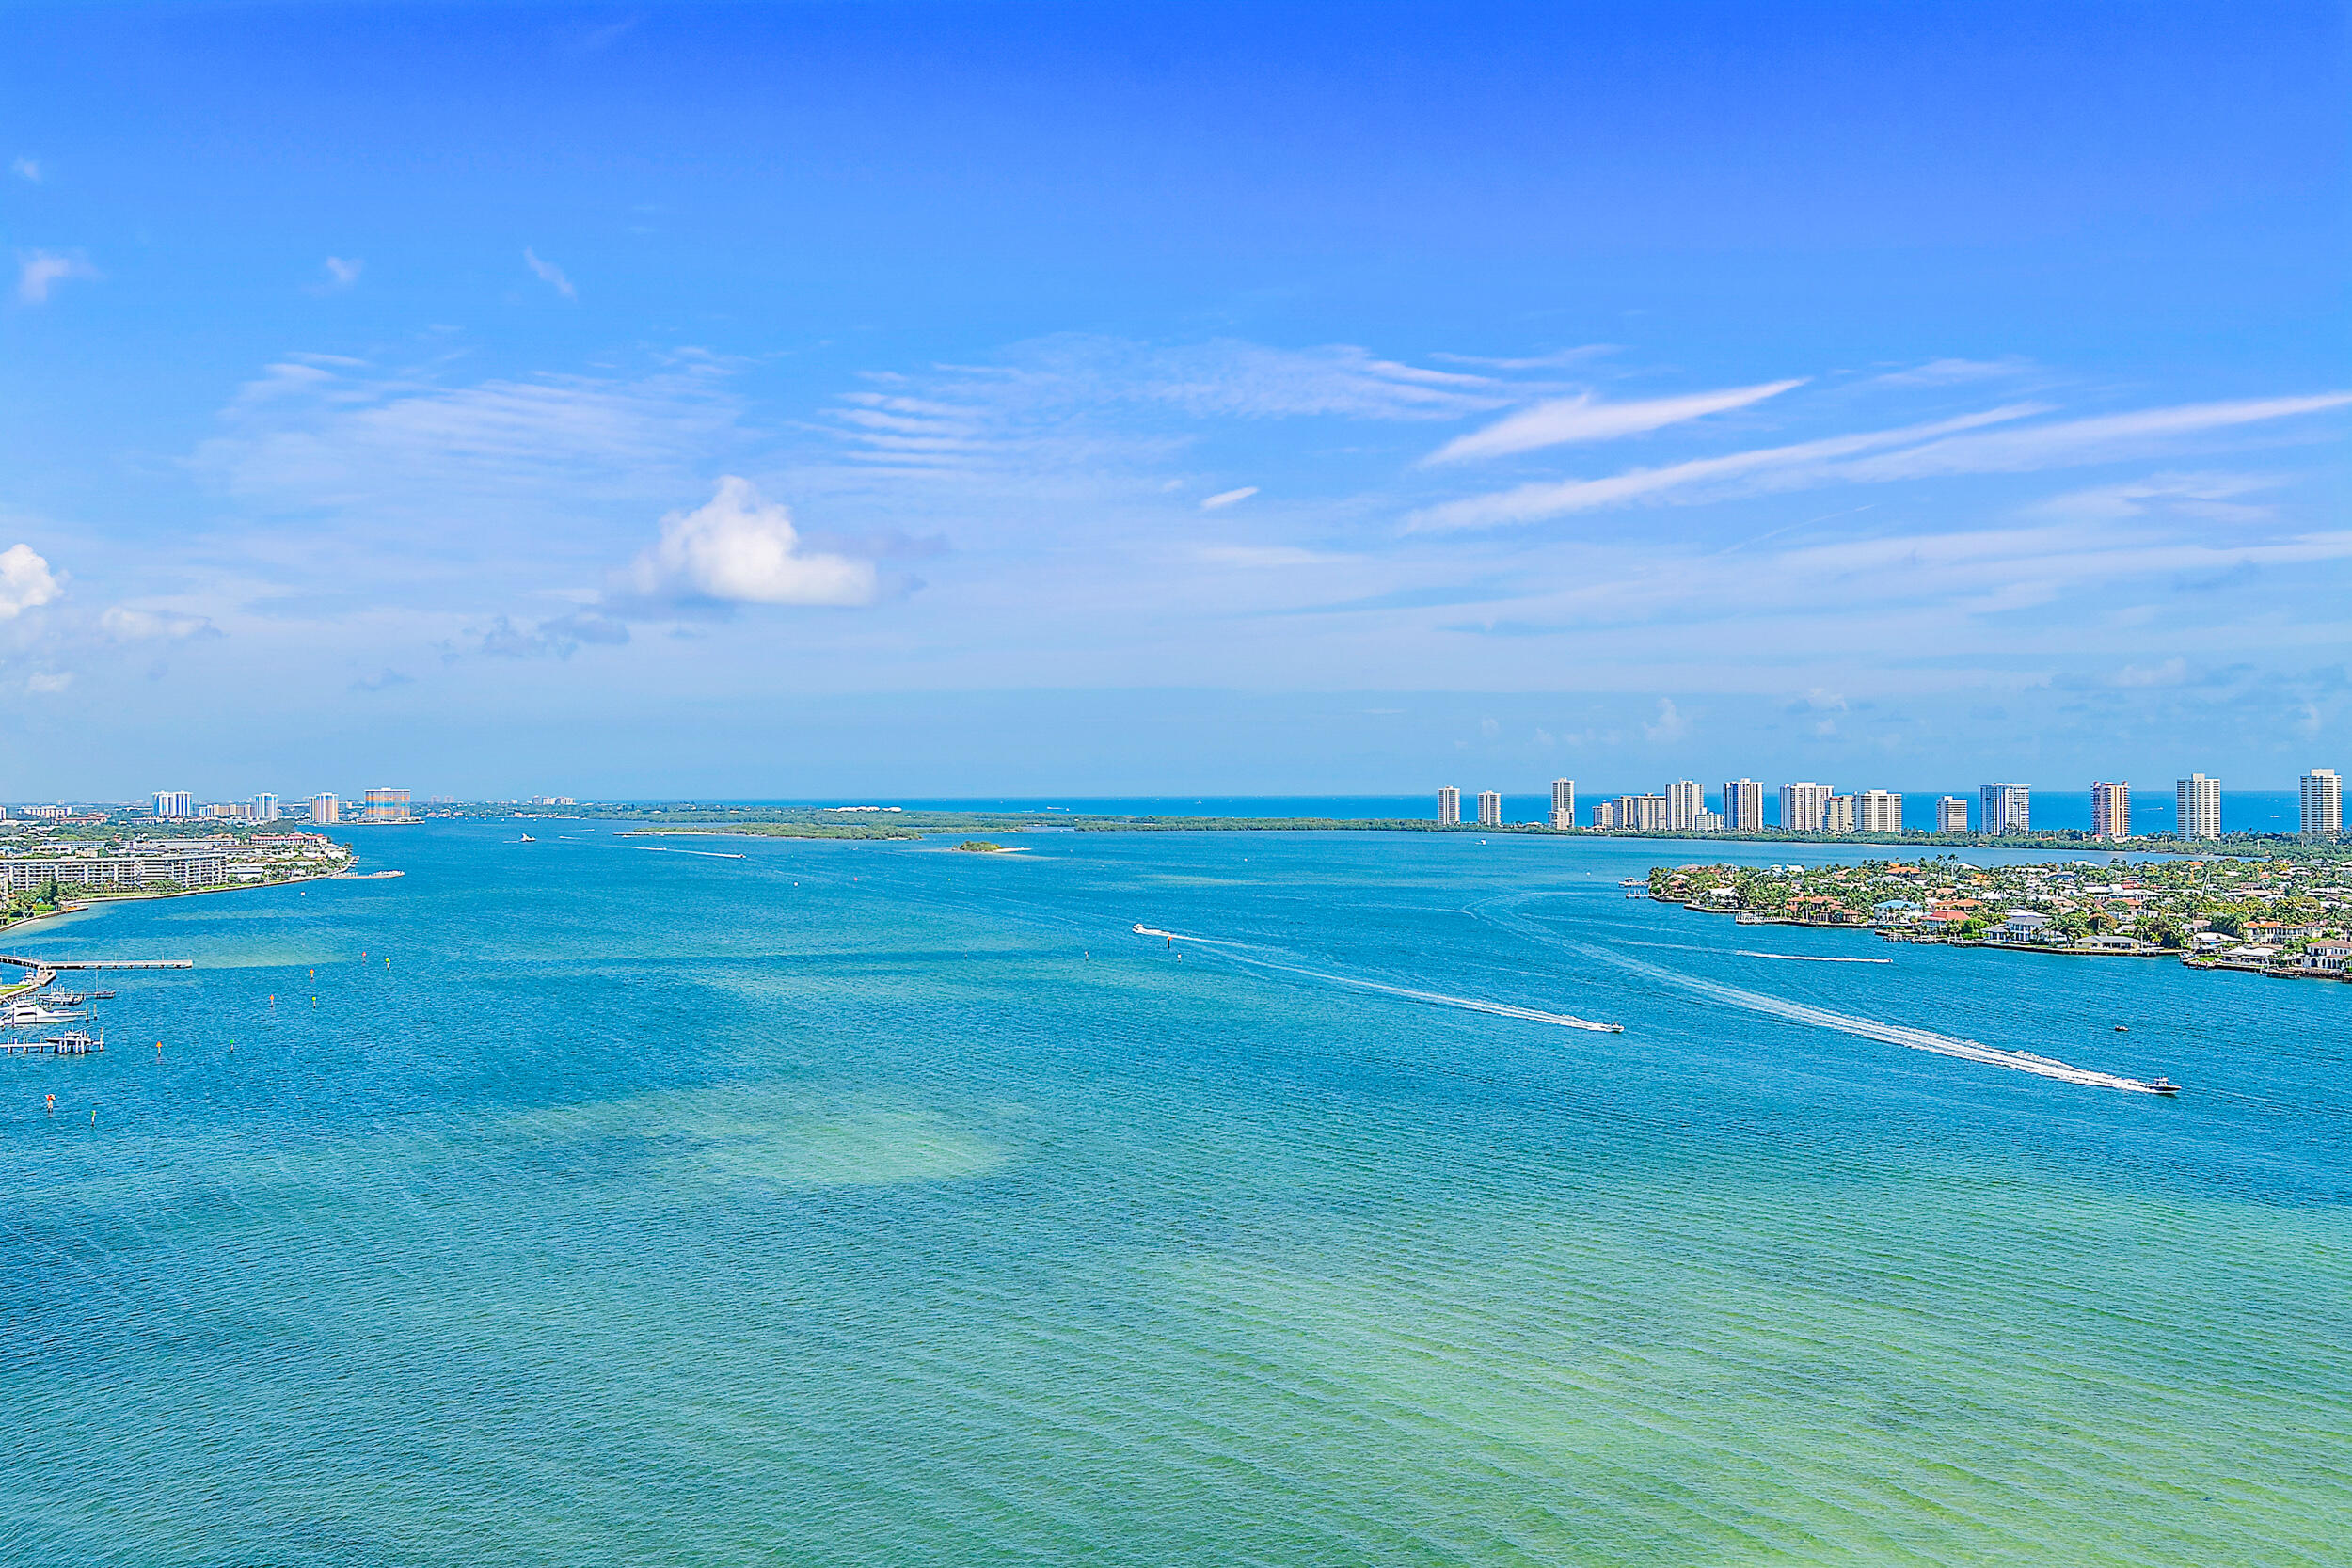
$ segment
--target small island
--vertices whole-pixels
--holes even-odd
[[[954,846],[954,850],[961,852],[991,853],[1002,853],[1007,852],[1004,846],[992,842],[978,839],[967,839]]]
[[[1651,898],[1731,916],[1743,925],[1783,924],[1873,930],[1886,940],[2057,953],[2178,958],[2194,967],[2352,980],[2352,879],[2326,862],[2217,858],[2095,863],[2080,861],[1981,867],[1946,857],[1806,866],[1701,864],[1652,868],[1646,882]]]

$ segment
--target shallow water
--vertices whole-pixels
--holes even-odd
[[[1756,927],[1620,896],[1615,881],[1688,847],[1434,835],[1037,834],[1019,857],[903,845],[726,841],[744,860],[635,853],[590,823],[532,846],[489,825],[353,833],[405,878],[142,904],[9,935],[9,951],[195,958],[192,973],[119,976],[103,1058],[0,1061],[2,1386],[22,1455],[0,1504],[0,1560],[12,1563],[1829,1562],[2318,1563],[2340,1560],[2352,1444],[2352,1096],[2344,1089],[2352,987],[2190,973],[2176,964],[1883,946],[1860,934]],[[1740,994],[2190,1086],[2177,1101],[2056,1081],[1760,1010]],[[1396,994],[1399,990],[1626,1025],[1613,1036]],[[1888,965],[1770,962],[1740,950],[1894,958]],[[1136,921],[1240,947],[1137,938]]]

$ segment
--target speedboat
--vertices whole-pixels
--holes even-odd
[[[2169,1096],[2177,1095],[2180,1091],[2180,1086],[2170,1082],[2168,1078],[2159,1077],[2145,1085],[2148,1090],[2156,1094]]]
[[[522,834],[518,842],[523,843],[530,843],[536,842],[532,836],[528,834]]]

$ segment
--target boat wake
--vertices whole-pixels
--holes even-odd
[[[1557,936],[1531,921],[1480,910],[1477,913],[1544,942],[1750,1011],[1908,1048],[2087,1086],[2153,1095],[2172,1094],[2176,1089],[2162,1080],[2148,1082],[2085,1069],[2034,1053],[1989,1047],[1979,1042],[1907,1025],[1883,1023],[1686,974],[1601,947]]]
[[[1803,955],[1769,952],[1757,950],[1734,950],[1735,956],[1788,961],[1852,964],[1888,964],[1893,961],[1888,958]]]
[[[1133,928],[1136,934],[1216,947],[1233,961],[1348,988],[1434,1005],[1591,1032],[1622,1033],[1624,1026],[1502,1003],[1433,992],[1307,968],[1274,958],[1246,944],[1184,934],[1137,924]]]

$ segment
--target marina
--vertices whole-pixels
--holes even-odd
[[[115,1000],[114,990],[48,993],[60,972],[103,970],[163,971],[193,969],[192,958],[121,959],[38,958],[0,954],[0,965],[31,971],[29,978],[10,990],[5,1001],[0,1001],[0,1030],[27,1030],[89,1024],[95,1017],[91,1004]],[[35,1037],[0,1037],[0,1057],[85,1056],[104,1052],[103,1031],[76,1027]]]

